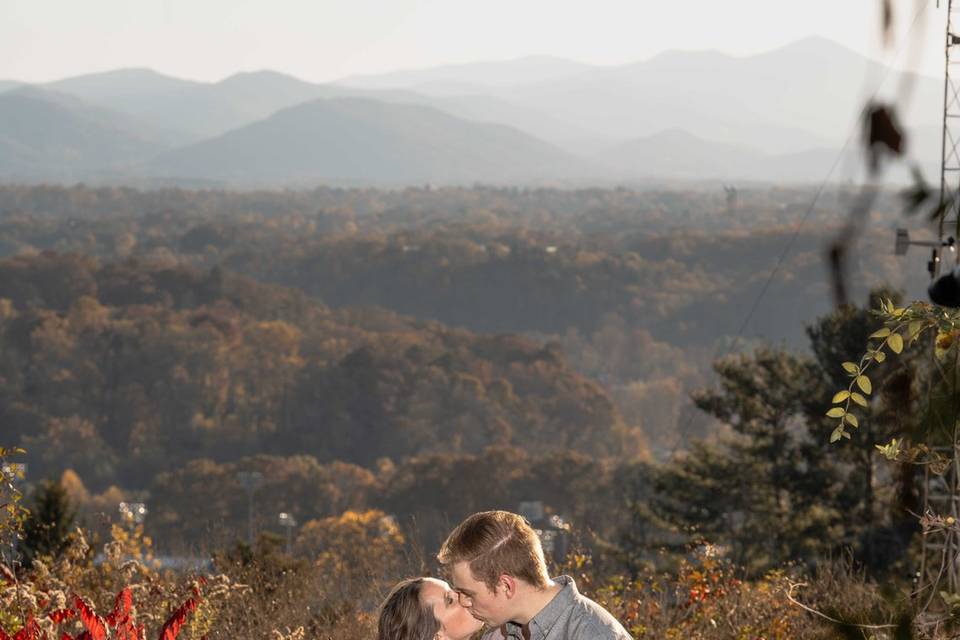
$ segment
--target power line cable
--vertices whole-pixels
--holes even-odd
[[[798,237],[800,232],[812,213],[828,182],[839,164],[856,133],[856,128],[859,124],[859,118],[845,141],[824,179],[819,186],[809,207],[795,228],[793,233],[773,269],[766,280],[759,294],[747,314],[728,350],[722,357],[726,357],[732,350],[742,335],[767,292],[770,285],[782,266],[793,247]],[[893,70],[893,65],[899,57],[904,48],[905,44],[896,51],[894,58],[868,102],[873,102],[883,87]],[[929,4],[929,0],[925,0],[919,11],[915,15],[907,34],[908,36]],[[904,44],[910,39],[905,37]]]
[[[724,359],[732,353],[765,296],[772,282],[780,270],[793,247],[802,229],[815,208],[827,184],[842,160],[846,151],[857,132],[857,127],[861,124],[858,118],[845,140],[837,156],[823,180],[816,191],[810,205],[796,226],[792,234],[780,255],[774,267],[768,276],[740,326],[735,336],[719,359]],[[914,16],[903,42],[895,53],[880,82],[869,99],[868,104],[873,102],[884,86],[894,69],[894,65],[899,58],[909,40],[909,36],[915,27],[924,11],[928,8],[930,0],[925,0]],[[687,431],[696,413],[691,412],[681,433]]]

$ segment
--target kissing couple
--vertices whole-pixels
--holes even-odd
[[[506,511],[487,511],[471,515],[453,530],[441,547],[437,558],[448,574],[452,584],[434,578],[420,577],[403,580],[393,588],[380,607],[377,640],[633,640],[621,624],[601,606],[579,593],[571,576],[549,577],[539,537],[523,517]]]

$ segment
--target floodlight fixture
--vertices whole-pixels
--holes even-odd
[[[955,252],[955,241],[952,236],[943,241],[923,240],[912,240],[907,229],[898,228],[896,231],[895,246],[895,255],[905,255],[910,246],[920,246],[938,248],[945,247]]]
[[[945,250],[954,258],[953,262],[957,263],[957,250],[955,238],[951,236],[942,241],[924,240],[912,240],[909,235],[909,231],[898,227],[896,231],[895,244],[895,255],[901,256],[906,254],[910,246],[931,247],[931,257],[927,264],[927,269],[931,278],[936,278],[940,272],[941,260],[941,254]],[[931,299],[938,304],[943,304],[933,299],[934,294],[940,296],[950,287],[945,283],[938,287],[935,281],[929,288]],[[935,287],[937,287],[937,294],[933,293]]]
[[[292,531],[297,526],[297,522],[293,515],[287,512],[282,512],[278,514],[278,524],[286,529],[286,551],[289,555],[292,550]]]

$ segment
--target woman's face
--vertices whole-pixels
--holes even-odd
[[[421,588],[419,598],[421,603],[432,611],[441,628],[438,640],[466,640],[479,629],[482,623],[471,615],[468,610],[460,605],[456,592],[452,591],[446,582],[431,578],[425,578]]]

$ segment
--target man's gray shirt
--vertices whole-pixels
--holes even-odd
[[[528,624],[529,640],[632,640],[630,635],[615,618],[598,604],[579,593],[572,577],[567,575],[552,579],[563,587],[557,594]],[[504,627],[492,630],[484,635],[484,640],[490,640],[505,637],[509,640],[525,640],[522,626],[509,621]]]

